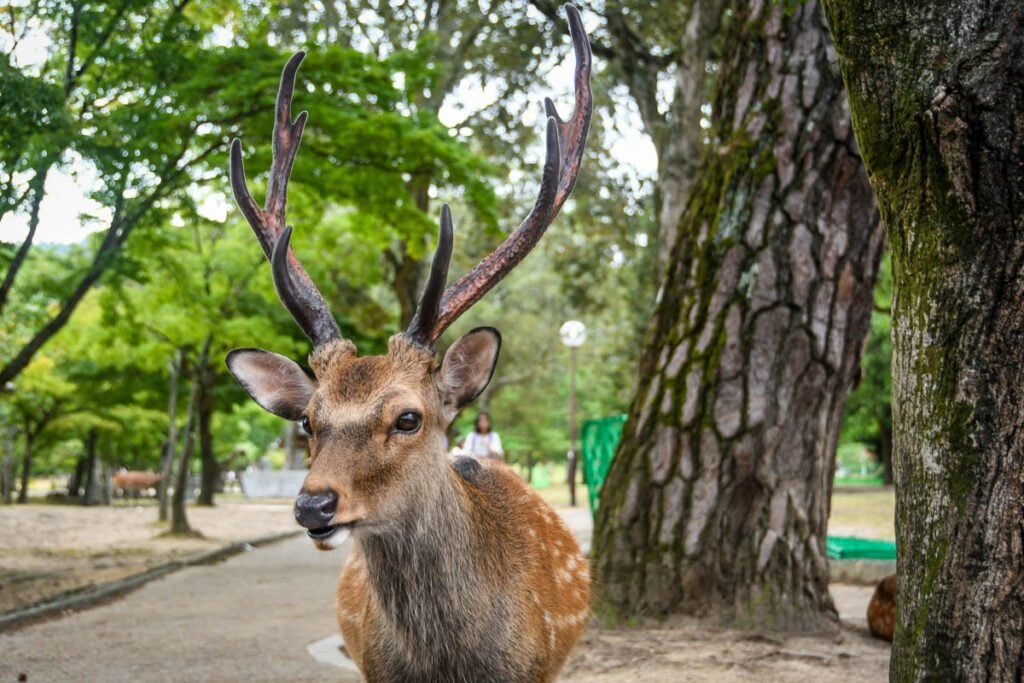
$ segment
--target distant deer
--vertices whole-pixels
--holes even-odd
[[[569,530],[551,508],[506,467],[447,457],[443,433],[458,412],[484,390],[492,375],[500,349],[500,335],[494,328],[476,328],[451,345],[440,364],[436,363],[434,345],[443,332],[525,257],[548,227],[571,192],[579,170],[592,108],[589,44],[577,9],[566,6],[576,60],[574,114],[564,122],[547,99],[547,156],[538,197],[529,215],[498,249],[446,290],[454,231],[448,206],[442,207],[439,238],[428,280],[408,330],[389,339],[387,355],[359,358],[352,342],[343,339],[327,304],[289,247],[291,228],[285,221],[287,185],[306,119],[305,111],[292,122],[291,105],[295,76],[304,53],[295,54],[284,69],[278,93],[271,165],[265,207],[260,210],[246,187],[240,143],[235,139],[231,149],[231,179],[235,197],[268,258],[279,297],[313,343],[309,373],[287,357],[259,349],[236,349],[227,356],[228,369],[261,407],[288,420],[299,421],[310,441],[311,467],[295,503],[295,516],[319,549],[336,548],[350,529],[354,544],[342,570],[337,593],[337,618],[349,651],[368,681],[552,681],[590,615],[588,566]]]
[[[119,494],[126,499],[129,495],[136,497],[145,492],[156,487],[162,479],[162,474],[142,471],[130,471],[123,468],[112,476],[114,495]]]

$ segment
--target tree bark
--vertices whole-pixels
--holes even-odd
[[[299,428],[297,423],[289,421],[285,427],[283,438],[285,453],[285,470],[298,470],[305,469],[305,456],[306,450],[304,446],[300,445]]]
[[[201,481],[200,490],[196,503],[205,506],[212,506],[220,474],[220,468],[214,453],[211,425],[214,407],[212,392],[212,373],[207,365],[201,377],[200,389],[198,423],[198,431],[201,466]]]
[[[86,443],[86,478],[83,504],[88,506],[103,504],[103,490],[104,484],[102,466],[97,450],[98,440],[95,433],[91,433]]]
[[[890,669],[893,680],[1024,680],[1024,410],[1024,365],[1020,358],[1024,333],[1024,30],[1024,5],[1018,2],[969,0],[936,2],[827,0],[829,20],[850,98],[855,127],[889,235],[892,250],[893,308],[893,401],[898,593],[897,622]]]
[[[205,341],[194,371],[191,382],[188,416],[184,435],[185,439],[178,465],[171,507],[171,533],[180,534],[189,534],[194,533],[187,519],[186,506],[186,496],[192,456],[194,451],[196,427],[199,418],[202,376],[206,373],[212,337],[208,336]]]
[[[68,496],[72,498],[80,498],[82,490],[82,484],[85,477],[86,457],[84,454],[79,456],[76,462],[75,468],[69,480],[68,487]]]
[[[5,449],[2,461],[0,475],[2,478],[2,496],[4,504],[11,504],[13,500],[15,466],[14,443],[14,427],[8,424],[5,429]]]
[[[592,50],[596,56],[610,63],[636,105],[646,133],[651,139],[658,157],[655,199],[658,222],[655,281],[661,282],[668,268],[669,258],[677,237],[680,219],[684,210],[703,150],[705,133],[701,127],[702,107],[706,102],[709,79],[706,64],[717,58],[715,47],[726,3],[722,0],[679,0],[686,17],[685,29],[671,55],[655,54],[631,25],[626,9],[618,3],[607,3],[603,10],[609,42],[605,45],[592,38]],[[560,3],[549,0],[531,0],[531,4],[551,21],[564,26]],[[672,96],[665,111],[661,110],[659,87],[663,74],[671,66],[674,70]]]
[[[28,489],[31,472],[33,456],[33,445],[35,433],[30,426],[26,423],[24,433],[25,439],[20,477],[20,486],[17,501],[18,504],[25,504],[28,500]]]
[[[185,355],[183,349],[177,349],[173,359],[168,366],[169,371],[168,434],[161,460],[161,479],[158,485],[158,519],[162,522],[167,521],[169,514],[169,500],[168,495],[170,479],[177,446],[177,408],[180,377],[185,361]]]
[[[715,92],[713,132],[719,143],[706,154],[674,247],[665,285],[641,365],[639,389],[601,494],[595,529],[594,562],[605,608],[615,615],[686,613],[745,627],[797,630],[835,629],[837,618],[829,593],[825,538],[837,440],[845,397],[854,381],[873,306],[872,293],[883,243],[878,215],[850,128],[845,96],[829,62],[830,45],[819,5],[755,4],[734,10],[725,40],[735,47],[722,63]]]
[[[689,18],[679,51],[679,60],[676,66],[672,101],[660,126],[647,124],[647,129],[655,141],[658,157],[657,194],[659,235],[658,264],[659,279],[668,270],[671,251],[677,240],[680,223],[694,181],[704,145],[704,131],[701,127],[702,107],[706,103],[708,78],[705,65],[712,57],[716,37],[721,25],[722,15],[726,3],[721,0],[692,0]]]
[[[885,485],[890,486],[894,484],[893,447],[893,439],[892,410],[890,406],[886,406],[883,414],[879,421],[879,458],[883,468],[883,480]]]

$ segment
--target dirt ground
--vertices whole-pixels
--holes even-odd
[[[834,683],[845,682],[882,681],[888,678],[889,644],[873,639],[858,628],[847,626],[834,638],[812,637],[788,637],[775,634],[747,633],[729,630],[709,631],[696,620],[677,619],[667,624],[609,630],[590,626],[561,674],[560,680],[569,683],[631,683],[687,681],[700,682],[753,681]]]
[[[157,523],[157,510],[149,500],[137,505],[119,500],[115,507],[87,507],[36,503],[17,506],[5,506],[0,513],[0,613],[32,604],[67,591],[124,577],[173,560],[179,560],[209,552],[230,543],[253,539],[296,529],[289,500],[254,503],[220,503],[214,508],[188,508],[190,524],[202,534],[202,538],[163,537],[165,526]]]

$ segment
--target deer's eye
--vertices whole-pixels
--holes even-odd
[[[394,426],[394,431],[399,433],[412,434],[419,430],[422,423],[422,417],[418,414],[414,412],[405,412],[398,417]]]
[[[313,435],[310,421],[308,417],[304,415],[301,419],[300,425],[301,429],[305,435],[310,437]]]

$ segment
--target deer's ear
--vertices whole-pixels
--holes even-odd
[[[487,386],[495,369],[501,346],[501,336],[495,328],[481,327],[471,331],[454,343],[447,351],[439,371],[439,383],[443,393],[445,404],[453,413],[466,405],[478,396]]]
[[[316,381],[297,363],[282,355],[259,349],[236,349],[227,354],[226,363],[230,372],[251,397],[264,409],[287,420],[297,421],[301,418],[317,386]]]

